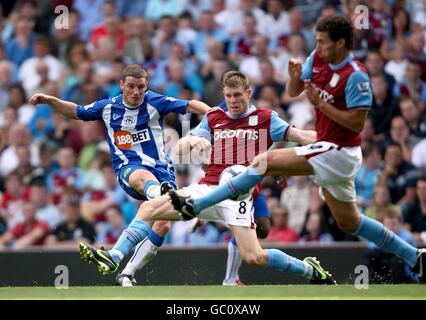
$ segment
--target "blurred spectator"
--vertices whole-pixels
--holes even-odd
[[[64,65],[67,63],[69,56],[70,52],[74,46],[78,43],[82,43],[79,37],[78,31],[78,27],[80,22],[80,17],[77,11],[70,9],[69,11],[68,28],[56,28],[53,23],[51,33],[53,37],[53,47],[52,51],[53,55],[57,57]]]
[[[55,246],[68,247],[75,248],[81,240],[88,243],[93,243],[95,239],[95,230],[93,225],[87,222],[81,217],[79,205],[80,196],[77,190],[70,188],[65,193],[62,199],[61,206],[63,209],[64,221],[57,226],[52,233],[46,240],[46,245]]]
[[[297,231],[288,226],[288,211],[284,206],[279,205],[271,209],[271,218],[272,224],[268,236],[263,240],[266,241],[289,242],[297,242],[299,238]]]
[[[391,208],[396,208],[396,206],[392,204],[389,191],[386,186],[377,185],[374,189],[371,205],[365,211],[365,215],[371,218],[379,221],[383,223],[385,211]]]
[[[103,136],[103,128],[101,127],[99,122],[93,121],[86,121],[84,122],[80,122],[79,125],[83,147],[80,151],[78,160],[77,165],[81,170],[85,171],[89,170],[92,163],[95,159],[97,150],[98,143]]]
[[[379,49],[382,43],[385,39],[387,32],[392,25],[392,19],[385,0],[371,0],[370,6],[371,10],[369,16],[369,25],[372,31],[369,39],[368,40],[370,49]]]
[[[394,45],[393,57],[386,64],[384,68],[385,72],[393,76],[398,84],[402,83],[406,76],[406,71],[408,63],[407,54],[407,50],[406,46],[405,41],[396,41]]]
[[[316,42],[314,33],[310,30],[304,27],[304,17],[302,12],[296,7],[292,7],[289,12],[289,25],[290,29],[287,34],[282,34],[278,39],[278,50],[283,51],[281,50],[287,51],[289,44],[289,37],[294,34],[299,34],[303,43],[303,47],[307,52],[311,52],[315,47]]]
[[[53,111],[51,107],[45,104],[41,105],[38,105],[32,118],[29,123],[28,127],[32,136],[34,140],[39,141],[45,140],[50,133],[54,130],[52,119],[52,115]],[[44,86],[44,90],[41,90],[46,94],[48,94],[57,96],[58,90],[56,83],[51,82],[47,82]]]
[[[183,46],[177,42],[173,42],[170,47],[170,53],[167,59],[162,60],[159,62],[156,70],[150,81],[151,86],[157,90],[163,91],[165,85],[169,79],[170,74],[168,73],[168,69],[171,62],[176,61],[182,62],[184,66],[184,72],[186,77],[190,77],[197,73],[197,64],[190,58],[185,55],[185,50]]]
[[[112,205],[106,209],[105,214],[106,224],[102,230],[97,232],[96,243],[97,246],[105,246],[107,247],[115,244],[126,227],[123,216],[118,206]]]
[[[395,84],[396,82],[393,76],[392,76],[385,71],[384,72],[384,67],[385,63],[383,58],[378,51],[369,51],[367,55],[365,60],[364,65],[367,70],[370,77],[372,78],[379,75],[383,75],[384,76],[386,80],[388,85],[387,86],[388,90],[394,90]]]
[[[184,11],[178,18],[178,23],[177,38],[180,39],[186,43],[192,43],[196,37],[197,33],[194,26],[194,21],[191,15],[188,11]]]
[[[49,39],[45,36],[37,36],[34,41],[33,47],[34,57],[25,60],[22,64],[19,69],[18,77],[27,93],[27,94],[31,94],[35,88],[41,84],[42,76],[38,71],[42,65],[46,69],[49,81],[58,81],[63,71],[63,67],[61,61],[59,60],[51,54]],[[30,77],[27,75],[33,75]],[[40,64],[42,61],[43,65]]]
[[[63,99],[68,99],[75,102],[77,104],[83,105],[86,100],[84,94],[83,90],[83,86],[87,83],[91,81],[93,73],[93,69],[92,64],[90,60],[83,59],[76,63],[76,74],[71,74],[75,71],[71,71],[71,72],[65,79],[63,95]],[[73,57],[73,55],[69,57]]]
[[[15,250],[21,249],[33,245],[42,245],[45,239],[49,232],[49,227],[47,223],[40,221],[36,218],[36,205],[30,201],[24,202],[23,209],[24,221],[15,225],[14,227],[8,229],[0,238],[0,248],[3,249],[6,247],[9,247]]]
[[[48,191],[46,184],[42,178],[35,178],[30,184],[29,199],[34,205],[36,209],[36,219],[44,222],[48,224],[50,230],[53,230],[63,219],[62,215],[58,208],[51,203],[51,196]],[[13,219],[10,223],[11,226],[23,222],[24,218],[22,211],[18,211],[13,217]]]
[[[172,97],[179,98],[180,95],[183,88],[186,87],[190,88],[194,93],[194,99],[200,100],[204,92],[204,88],[203,83],[200,77],[195,73],[185,76],[184,64],[180,61],[171,61],[168,67],[168,72],[170,80],[165,86],[164,91],[164,95]]]
[[[37,146],[31,141],[31,137],[27,129],[23,124],[16,123],[12,125],[7,133],[7,142],[6,140],[7,147],[3,151],[0,156],[0,173],[2,176],[6,176],[17,168],[19,164],[19,159],[17,155],[17,150],[18,146],[23,145],[27,146],[30,150],[31,154],[31,164],[36,167],[39,163],[39,151]]]
[[[281,197],[280,201],[282,206],[286,207],[288,210],[288,226],[299,234],[300,234],[309,211],[310,203],[310,191],[311,185],[308,177],[304,176],[296,176],[291,179],[294,181],[294,184],[289,186],[281,192]]]
[[[378,183],[380,185],[388,188],[391,196],[391,202],[400,205],[407,205],[413,203],[415,200],[415,187],[417,179],[420,177],[421,173],[411,164],[403,160],[401,145],[394,143],[390,143],[386,149],[384,159],[384,166],[383,171]]]
[[[259,35],[255,35],[253,39],[254,43],[253,45],[254,55],[243,59],[239,67],[239,70],[248,76],[252,85],[256,85],[262,82],[261,77],[260,62],[265,59],[269,60],[273,64],[274,68],[278,68],[278,60],[269,53],[268,49],[268,45],[269,41],[267,37]]]
[[[189,53],[189,43],[183,39],[179,38],[177,31],[177,21],[175,17],[169,15],[165,15],[160,18],[158,28],[153,37],[151,43],[154,49],[154,57],[159,60],[166,60],[170,55],[171,47],[173,43],[178,42],[184,47],[185,55]]]
[[[91,32],[97,25],[101,24],[103,20],[104,4],[105,0],[73,0],[73,7],[78,13],[80,17],[79,26],[78,31],[79,29],[80,38],[85,41],[89,39]]]
[[[181,0],[160,0],[162,1],[154,0],[147,0],[145,11],[145,17],[150,20],[156,21],[160,19],[165,15],[176,16],[180,15],[183,9]]]
[[[410,133],[410,129],[405,119],[401,116],[396,116],[392,119],[391,123],[390,134],[389,132],[388,142],[392,142],[397,144],[400,146],[402,153],[402,157],[404,161],[409,162],[411,161],[412,147],[421,139]]]
[[[421,67],[419,63],[412,60],[408,62],[406,69],[406,77],[401,83],[396,85],[394,89],[394,95],[398,97],[409,97],[417,102],[422,102],[424,108],[426,101],[426,84],[421,78]]]
[[[266,37],[271,41],[278,41],[278,38],[282,35],[289,34],[291,30],[290,31],[289,19],[289,15],[284,6],[284,1],[280,0],[267,0],[267,11],[266,15],[262,19],[258,21],[259,25],[258,29],[260,34]]]
[[[407,57],[409,60],[417,62],[421,67],[421,77],[423,81],[426,81],[426,60],[425,47],[426,43],[425,34],[423,30],[414,32],[408,37],[407,42],[408,47],[407,50]]]
[[[420,248],[426,246],[426,178],[424,177],[417,181],[416,188],[416,199],[414,204],[410,205],[404,213],[404,220],[406,225],[413,234],[417,244]]]
[[[278,60],[279,66],[276,70],[277,70],[278,78],[281,82],[285,83],[289,80],[288,67],[289,61],[292,59],[297,59],[301,61],[305,61],[306,57],[306,51],[304,39],[301,33],[291,33],[288,38],[287,46],[285,47],[288,49],[278,56]]]
[[[5,178],[5,189],[3,194],[1,198],[1,204],[0,208],[3,219],[8,223],[13,219],[15,213],[21,211],[23,206],[23,202],[29,200],[30,191],[29,187],[23,185],[22,181],[17,173],[12,172],[7,176]]]
[[[334,240],[331,234],[325,231],[322,225],[321,220],[321,214],[310,213],[308,217],[306,224],[306,234],[302,235],[299,241],[300,243],[313,242],[326,243],[333,242]]]
[[[67,187],[74,187],[79,190],[82,188],[83,184],[84,175],[82,171],[76,167],[76,163],[75,154],[73,150],[69,147],[61,147],[57,153],[57,161],[59,165],[59,168],[51,173],[47,178],[47,183],[49,190],[53,195],[53,203],[56,205],[61,202],[61,198],[64,192]]]
[[[229,51],[229,56],[235,63],[239,64],[242,59],[246,57],[254,54],[253,46],[254,42],[254,36],[257,34],[256,27],[257,22],[255,16],[249,13],[244,16],[242,30],[234,34],[230,40]],[[249,0],[247,1],[253,1]]]
[[[369,145],[366,149],[363,149],[363,161],[359,171],[355,177],[355,187],[357,195],[357,204],[362,212],[370,205],[373,197],[374,188],[376,185],[381,172],[381,156],[380,151],[377,146],[373,145]]]
[[[13,77],[14,67],[12,63],[10,61],[6,60],[1,60],[0,63],[0,116],[1,116],[6,108],[9,104],[10,96],[10,87],[13,83]]]
[[[103,182],[103,186],[96,189],[90,189],[84,194],[81,200],[81,209],[86,221],[93,222],[105,221],[105,213],[108,208],[113,205],[121,206],[128,200],[125,192],[121,188],[117,181],[111,162],[103,162],[100,166],[100,170],[102,174]]]
[[[23,124],[28,124],[32,118],[35,112],[35,107],[28,103],[26,92],[20,83],[16,83],[10,87],[10,95],[9,106],[16,109],[17,114],[19,122]]]
[[[408,126],[410,131],[411,135],[418,138],[422,138],[426,137],[426,117],[418,105],[415,101],[409,98],[403,98],[400,102],[400,106],[401,114]],[[417,139],[416,143],[420,140]]]
[[[223,74],[231,69],[229,64],[227,60],[223,59],[216,59],[211,62],[211,68],[212,78],[205,83],[205,97],[204,102],[208,104],[210,107],[217,106],[223,101],[222,88],[222,84],[221,82]]]
[[[138,64],[142,64],[146,60],[144,52],[145,47],[149,46],[150,38],[149,36],[151,32],[149,24],[143,17],[132,17],[128,22],[125,30],[127,39],[124,50],[124,60],[127,65]]]
[[[391,30],[385,37],[381,43],[380,50],[381,55],[385,60],[389,60],[394,59],[396,55],[395,46],[397,42],[404,43],[406,38],[409,36],[410,28],[410,17],[405,9],[400,8],[394,11],[392,17],[392,22],[388,28]]]
[[[212,7],[219,5],[224,3],[224,0],[212,0],[182,0],[180,1],[181,5],[180,10],[184,10],[190,14],[193,18],[195,21],[199,21],[201,14],[203,11],[213,9]]]
[[[103,5],[103,22],[92,30],[90,37],[89,44],[92,48],[97,48],[101,39],[106,37],[113,43],[118,53],[123,54],[127,38],[119,16],[118,15],[117,8],[114,1],[106,1]]]
[[[209,11],[203,11],[200,19],[198,23],[199,27],[197,34],[192,44],[194,51],[195,56],[199,62],[203,63],[207,61],[208,57],[207,43],[210,38],[213,38],[225,44],[229,41],[229,35],[220,27],[215,24],[213,12]]]
[[[6,41],[5,47],[8,60],[12,61],[19,68],[23,62],[27,59],[33,57],[33,46],[35,38],[31,24],[29,20],[23,17],[18,17],[15,23],[14,37]]]
[[[426,137],[419,142],[415,145],[412,151],[412,155],[411,162],[419,169],[426,173]]]
[[[259,68],[261,77],[260,78],[260,82],[254,86],[253,99],[257,100],[261,96],[261,92],[266,86],[271,87],[278,99],[273,105],[278,106],[280,103],[280,98],[283,93],[285,89],[284,85],[276,80],[276,76],[274,66],[269,59],[260,59],[259,62]],[[266,95],[269,96],[271,95]]]

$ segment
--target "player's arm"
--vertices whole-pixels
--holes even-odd
[[[7,231],[2,235],[0,237],[0,249],[3,249],[7,243],[8,243],[14,239],[14,238],[13,234],[9,231]]]
[[[288,128],[289,131],[287,136],[287,140],[290,141],[299,143],[301,145],[306,145],[314,143],[317,141],[317,132],[312,130],[303,130],[293,127]]]
[[[41,104],[46,104],[52,107],[56,111],[65,116],[74,119],[79,120],[79,117],[77,115],[77,104],[67,101],[62,100],[56,97],[44,94],[39,93],[32,96],[29,102],[34,105]]]
[[[210,110],[210,106],[209,106],[203,102],[198,100],[190,100],[187,107],[186,111],[192,113],[204,115],[208,111]]]
[[[342,126],[357,133],[362,131],[368,112],[372,104],[372,92],[368,76],[367,74],[361,71],[356,71],[351,74],[346,84],[345,93],[345,100],[348,108],[345,110],[338,109],[326,101],[320,98],[318,90],[310,80],[305,80],[305,89],[308,98],[313,105],[328,117]]]
[[[179,140],[175,148],[175,151],[178,156],[188,155],[192,150],[196,149],[201,153],[209,148],[211,144],[211,131],[208,122],[208,116],[205,114],[198,126],[193,129],[189,135]]]
[[[308,130],[301,130],[289,125],[286,121],[282,120],[274,110],[271,114],[270,133],[271,138],[274,143],[285,141],[289,141],[298,143],[302,145],[310,144],[316,142],[316,131]]]

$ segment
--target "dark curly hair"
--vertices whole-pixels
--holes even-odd
[[[345,41],[345,46],[348,50],[353,48],[354,32],[353,28],[349,20],[342,16],[331,16],[320,20],[317,25],[315,29],[318,32],[327,32],[332,41],[335,42],[343,38]]]

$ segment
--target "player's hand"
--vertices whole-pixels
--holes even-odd
[[[300,80],[302,72],[302,64],[300,60],[293,58],[289,60],[288,70],[290,78]]]
[[[311,103],[314,107],[318,107],[321,101],[321,97],[320,99],[318,88],[310,81],[312,80],[305,80],[304,82],[305,92],[307,97]]]
[[[34,95],[30,98],[29,102],[34,105],[41,104],[47,104],[51,96],[44,94],[39,93]]]
[[[192,151],[193,149],[201,151],[206,149],[211,146],[210,145],[209,141],[207,139],[200,137],[195,137],[195,136],[191,138],[191,140],[190,147]]]

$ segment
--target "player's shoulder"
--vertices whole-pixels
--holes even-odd
[[[206,116],[211,116],[226,115],[226,113],[221,107],[217,106],[216,106],[214,107],[213,107],[206,112]]]
[[[120,104],[123,102],[123,95],[121,94],[116,96],[110,97],[107,99],[105,99],[105,103]]]

